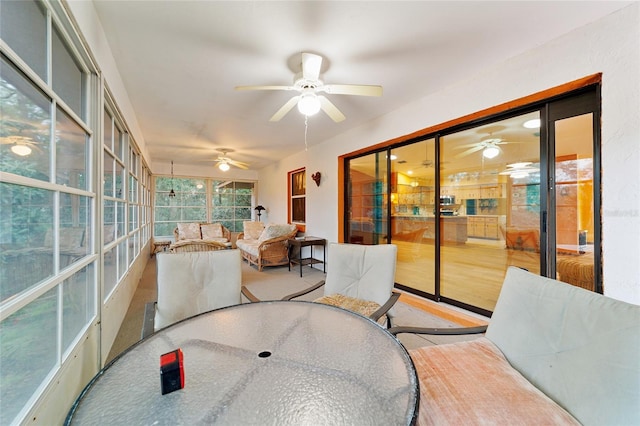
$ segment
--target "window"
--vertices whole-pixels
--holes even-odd
[[[251,220],[251,214],[255,201],[254,182],[226,181],[196,178],[156,177],[154,232],[154,238],[171,238],[178,222],[212,222],[221,223],[231,231],[242,232],[244,220]],[[176,197],[169,197],[169,193],[173,189]]]
[[[212,200],[211,204],[212,208],[211,221],[221,223],[231,231],[239,232],[243,232],[243,221],[247,220],[251,220],[252,207],[254,203],[254,183],[250,182],[212,181]]]
[[[306,174],[305,169],[300,169],[289,173],[289,192],[290,196],[289,209],[289,221],[294,224],[303,225],[306,223]]]
[[[0,17],[0,38],[12,49],[0,50],[0,108],[2,112],[0,156],[0,264],[0,424],[23,423],[25,415],[46,387],[64,367],[70,353],[97,316],[97,285],[92,225],[95,221],[95,186],[92,180],[91,138],[96,126],[86,119],[93,116],[88,104],[92,99],[87,83],[98,80],[95,72],[88,71],[88,58],[81,56],[80,41],[68,35],[52,4],[29,1],[3,2]]]

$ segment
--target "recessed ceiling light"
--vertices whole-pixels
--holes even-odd
[[[408,175],[412,175],[413,173],[413,171],[412,170],[408,170],[407,173]]]
[[[523,127],[532,129],[536,128],[540,128],[541,122],[542,121],[538,118],[539,119],[534,119],[526,121],[523,125]]]

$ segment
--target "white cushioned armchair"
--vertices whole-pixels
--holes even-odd
[[[511,266],[507,272],[500,295],[485,336],[475,340],[409,350],[419,376],[421,397],[418,424],[536,424],[640,425],[640,306],[619,301],[558,281],[536,275]],[[467,329],[423,329],[399,326],[390,329],[391,333],[460,334]],[[480,327],[466,331],[483,331]]]
[[[157,300],[153,310],[149,313],[149,303],[145,317],[145,322],[151,321],[149,317],[153,311],[153,331],[157,330],[192,316],[211,310],[241,303],[241,257],[238,250],[222,250],[187,253],[158,253],[157,258]],[[143,329],[143,337],[150,332],[150,325],[146,323]]]

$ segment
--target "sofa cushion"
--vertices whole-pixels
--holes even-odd
[[[561,405],[583,424],[640,424],[640,411],[637,406],[640,398],[640,306],[618,301],[584,289],[547,278],[510,266],[485,336],[498,346],[509,362],[530,382]]]
[[[250,221],[244,221],[243,224],[244,240],[257,240],[260,236],[264,229],[264,225],[262,222]]]
[[[482,337],[475,340],[413,349],[409,352],[418,373],[420,393],[420,401],[417,425],[463,425],[467,424],[504,425],[513,424],[560,425],[579,424],[572,416],[529,382],[509,364],[498,348],[488,339]]]
[[[268,224],[264,229],[260,235],[258,239],[260,242],[268,240],[274,238],[285,236],[290,234],[297,230],[297,226],[290,224]]]
[[[178,240],[193,239],[202,239],[200,228],[200,223],[177,223],[178,233]]]
[[[211,224],[202,224],[200,227],[202,235],[202,240],[214,240],[220,238],[224,238],[222,226],[220,223],[215,223]]]

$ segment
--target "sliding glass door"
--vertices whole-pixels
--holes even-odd
[[[540,273],[540,152],[539,113],[536,111],[456,132],[440,138],[439,206],[440,242],[440,296],[492,312],[500,290],[506,268],[512,264],[536,273]]]
[[[346,171],[348,190],[345,204],[349,215],[345,223],[345,241],[360,244],[394,243],[398,246],[396,281],[401,288],[437,300],[441,300],[488,314],[494,309],[506,270],[509,266],[517,266],[538,274],[553,277],[574,285],[601,292],[599,147],[599,116],[598,87],[592,86],[580,94],[540,103],[523,110],[441,131],[435,134],[400,142],[373,153],[349,159]]]

